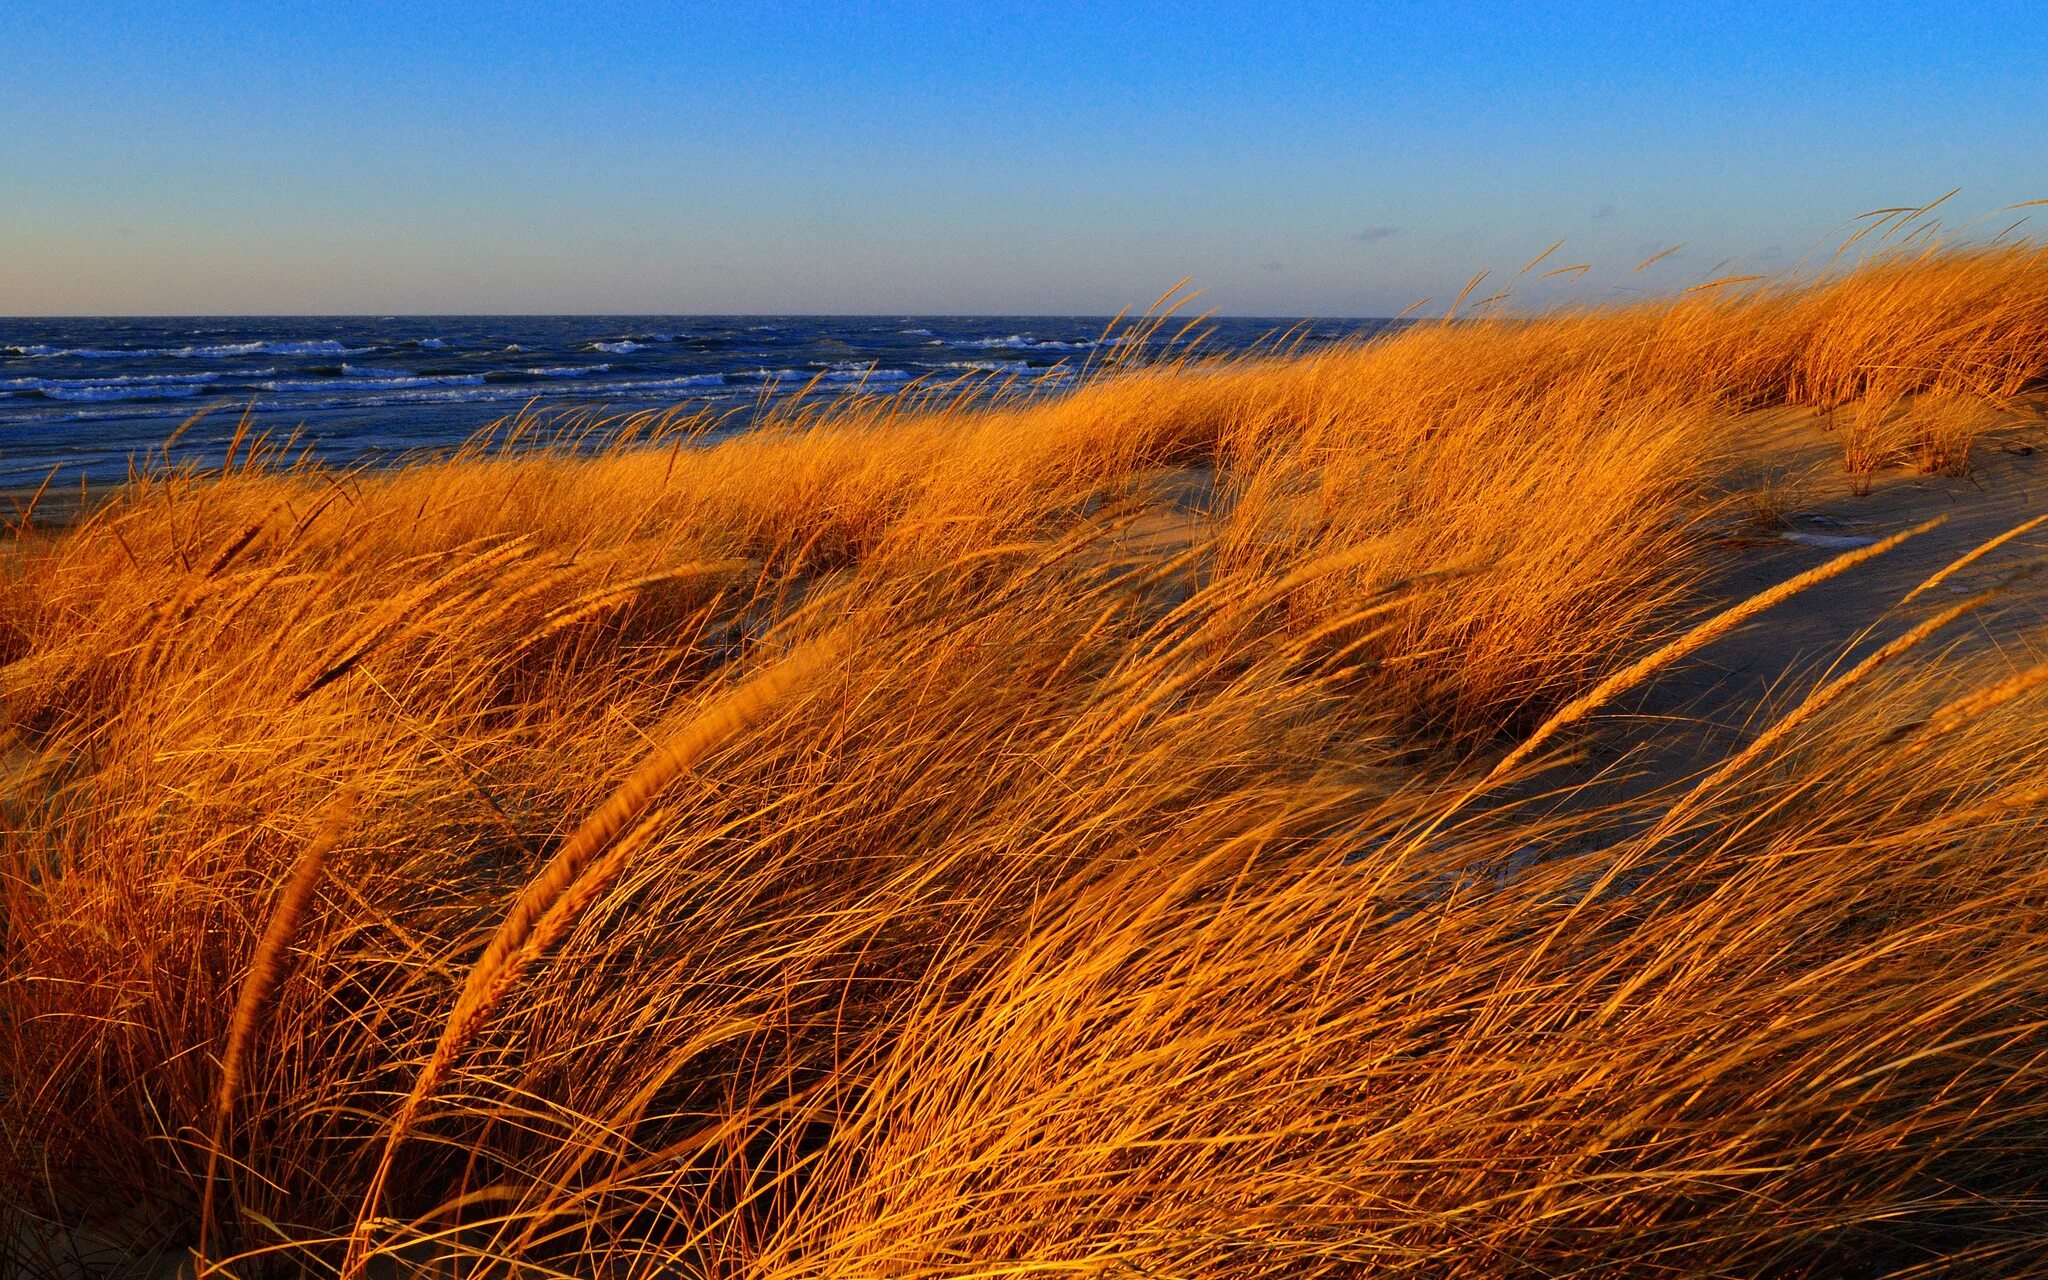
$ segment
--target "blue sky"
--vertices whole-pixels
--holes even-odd
[[[1506,274],[1561,236],[1556,263],[1593,262],[1587,289],[1670,285],[1719,264],[1778,267],[1837,239],[1847,217],[1961,187],[1960,216],[2048,193],[2048,5],[1690,5],[884,4],[53,4],[0,1],[0,314],[436,312],[1104,312],[1147,301],[1185,274],[1226,314],[1383,314],[1451,293],[1482,267]],[[1674,241],[1688,248],[1645,277],[1626,268]]]

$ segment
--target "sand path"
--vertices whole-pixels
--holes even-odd
[[[1823,563],[1844,550],[1942,516],[1943,525],[1780,604],[1647,687],[1634,704],[1635,725],[1618,727],[1637,742],[1662,743],[1659,775],[1678,769],[1685,757],[1712,758],[1748,737],[1772,713],[1789,708],[1833,663],[1852,662],[1919,621],[1979,591],[2005,584],[1996,601],[1960,619],[1922,646],[1922,656],[1939,653],[2013,667],[2039,660],[2048,636],[2048,574],[2014,576],[2029,563],[2048,565],[2048,523],[2014,538],[1909,603],[1900,602],[1927,578],[1966,552],[2048,510],[2048,398],[2036,398],[1988,416],[1963,476],[1894,469],[1876,474],[1868,494],[1858,495],[1839,463],[1839,441],[1810,413],[1759,415],[1742,423],[1746,461],[1730,481],[1739,489],[1765,480],[1788,486],[1793,500],[1772,527],[1750,520],[1719,539],[1704,595],[1710,605],[1736,602]]]

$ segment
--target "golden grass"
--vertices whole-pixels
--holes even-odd
[[[2048,1240],[2048,952],[2042,677],[1906,658],[1932,621],[1836,680],[1679,793],[1539,806],[1499,793],[1630,689],[1797,588],[1703,610],[1716,478],[1756,408],[2014,396],[2048,372],[2048,256],[2025,246],[1887,255],[1820,283],[1738,282],[1632,308],[1465,321],[1319,355],[1115,368],[1060,399],[868,404],[707,444],[668,420],[596,454],[488,446],[384,474],[291,466],[253,440],[230,475],[141,478],[66,532],[20,534],[0,578],[0,686],[11,736],[0,869],[0,1172],[17,1270],[68,1229],[145,1248],[197,1248],[218,1272],[684,1277],[2030,1273]],[[345,841],[304,837],[336,792],[359,795]]]
[[[239,989],[221,1062],[214,1108],[213,1127],[207,1147],[207,1165],[202,1180],[199,1238],[202,1255],[209,1244],[219,1161],[246,1059],[257,1032],[258,1021],[281,973],[284,952],[316,890],[329,851],[340,835],[354,797],[345,792],[333,805],[326,820],[293,865]]]
[[[767,669],[718,701],[645,760],[599,810],[586,819],[520,895],[472,968],[435,1046],[392,1119],[343,1268],[344,1276],[356,1274],[362,1265],[363,1225],[375,1217],[394,1158],[424,1103],[524,970],[568,930],[628,866],[645,839],[621,838],[658,794],[717,744],[763,716],[786,690],[832,655],[831,647],[814,642],[812,647]],[[230,1062],[237,1041],[230,1036]]]

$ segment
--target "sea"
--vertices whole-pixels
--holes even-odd
[[[0,488],[115,483],[135,469],[218,465],[242,427],[336,465],[387,464],[458,446],[495,422],[523,413],[554,423],[603,419],[661,408],[704,417],[707,438],[739,430],[801,398],[806,406],[941,387],[1035,396],[1072,388],[1111,357],[1125,364],[1181,354],[1224,355],[1286,346],[1306,350],[1370,338],[1391,322],[1373,319],[1210,318],[1185,331],[1080,316],[580,316],[0,318]]]

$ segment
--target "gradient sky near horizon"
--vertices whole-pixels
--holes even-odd
[[[0,3],[0,314],[625,313],[1105,313],[1146,302],[1184,275],[1224,314],[1370,316],[1453,295],[1481,267],[1508,275],[1554,239],[1568,240],[1549,264],[1594,263],[1588,290],[1668,285],[1717,267],[1779,269],[1837,241],[1852,215],[1964,189],[1948,207],[1963,218],[2048,193],[2048,6],[2025,4],[1658,5],[861,3],[857,4]],[[1688,247],[1643,277],[1626,269],[1676,241]]]

